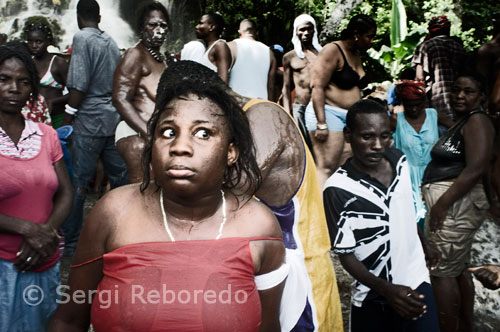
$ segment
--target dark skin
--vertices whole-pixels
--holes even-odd
[[[437,201],[431,208],[429,214],[429,226],[431,232],[438,232],[442,227],[445,218],[449,209],[478,183],[487,178],[493,145],[494,129],[490,120],[484,114],[478,113],[469,117],[461,132],[464,138],[466,166],[451,186]],[[467,331],[472,330],[473,322],[473,312],[474,288],[469,270],[464,270],[462,274],[457,277],[431,277],[439,314],[440,326],[441,331]],[[470,112],[479,109],[486,97],[479,84],[472,77],[459,77],[454,84],[452,95],[452,105],[459,119],[465,116]]]
[[[469,272],[472,272],[477,279],[487,288],[491,290],[495,290],[500,288],[500,265],[484,265],[478,267],[468,268]]]
[[[332,43],[328,43],[321,51],[311,70],[311,97],[318,125],[326,125],[326,120],[324,108],[325,104],[347,109],[361,98],[361,91],[356,85],[349,90],[343,90],[329,81],[334,71],[340,71],[346,65],[338,48]],[[342,132],[327,129],[310,130],[310,135],[317,167],[320,185],[323,185],[328,178],[351,154],[348,146],[344,144],[344,137]],[[376,28],[365,33],[355,32],[352,38],[335,42],[343,49],[349,65],[359,74],[360,78],[365,76],[365,72],[362,66],[361,53],[370,48],[376,33]]]
[[[300,59],[294,50],[287,53],[283,56],[284,77],[282,95],[283,93],[283,104],[286,111],[290,113],[292,109],[292,103],[291,92],[295,87],[295,101],[303,105],[307,105],[309,102],[311,97],[310,80],[310,72],[313,63],[316,59],[318,52],[312,45],[312,41],[314,34],[314,27],[312,23],[309,22],[298,25],[296,33],[300,40],[304,54],[304,59]]]
[[[23,241],[18,253],[14,265],[19,272],[31,271],[56,252],[59,239],[57,231],[69,214],[72,200],[72,188],[63,158],[54,163],[54,168],[59,184],[58,188],[53,198],[54,204],[52,212],[45,224],[39,224],[31,221],[0,214],[0,232],[10,233],[23,236]],[[25,125],[21,110],[28,99],[31,92],[31,82],[28,74],[22,62],[14,57],[4,61],[0,66],[0,93],[2,101],[0,105],[0,125],[15,144],[18,143]]]
[[[229,81],[229,69],[231,68],[232,64],[231,52],[227,44],[223,42],[218,42],[212,49],[208,55],[209,60],[217,67],[217,73],[227,85]],[[217,27],[210,19],[209,15],[203,15],[196,26],[195,31],[198,38],[203,40],[207,50],[211,47],[214,42],[218,40],[220,36],[217,33]]]
[[[152,164],[155,177],[162,188],[168,184],[169,189],[164,191],[164,206],[173,236],[180,241],[215,239],[221,220],[221,201],[222,171],[213,167],[231,165],[238,157],[238,149],[229,142],[229,132],[220,109],[207,114],[206,106],[213,107],[206,99],[201,100],[187,96],[187,100],[179,99],[170,102],[160,119],[158,127],[154,131],[155,139]],[[73,261],[74,265],[84,262],[120,247],[134,243],[151,242],[167,242],[171,240],[164,227],[159,204],[159,189],[153,184],[141,195],[138,184],[122,187],[111,192],[98,202],[85,222]],[[227,190],[227,220],[221,238],[262,236],[281,237],[281,230],[272,212],[251,198],[246,204],[240,204],[231,192]],[[59,307],[48,331],[87,331],[90,320],[90,303],[80,304],[70,302]],[[283,263],[285,250],[282,241],[251,241],[250,249],[256,275],[273,271]],[[279,306],[283,284],[259,293],[262,309],[262,323],[259,331],[279,331]],[[102,259],[71,270],[69,284],[71,289],[95,290],[102,277]]]
[[[49,41],[45,33],[38,30],[28,32],[27,42],[31,53],[41,79],[48,69],[53,55],[47,52],[47,48],[49,45]],[[39,93],[43,95],[47,103],[51,115],[56,115],[64,113],[64,106],[68,100],[68,96],[62,94],[62,89],[41,86],[39,92]],[[57,55],[54,59],[51,70],[52,75],[57,82],[65,86],[68,69],[68,63],[62,58]]]
[[[347,127],[344,129],[345,141],[351,144],[353,151],[351,162],[352,166],[376,179],[387,188],[392,183],[394,175],[392,167],[389,161],[382,156],[390,144],[392,135],[390,128],[389,120],[385,114],[378,113],[376,114],[357,114],[355,128],[351,129]],[[417,319],[426,313],[426,306],[422,301],[424,296],[404,285],[393,284],[372,274],[353,254],[338,255],[342,265],[354,278],[386,298],[395,311],[402,316],[409,319]],[[437,264],[438,260],[436,257],[431,257],[431,264]]]
[[[166,29],[161,28],[167,24],[164,16],[160,11],[154,10],[146,18],[141,32],[142,40],[135,47],[128,49],[115,71],[113,87],[113,103],[126,123],[139,134],[126,137],[119,140],[116,145],[118,151],[127,164],[130,183],[137,183],[142,182],[142,172],[141,157],[147,135],[147,123],[153,112],[156,99],[156,88],[162,73],[166,67],[165,63],[156,61],[151,54],[147,51],[146,46],[152,49],[160,55],[160,47],[166,38]],[[159,36],[154,40],[155,33]]]

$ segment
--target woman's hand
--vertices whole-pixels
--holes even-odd
[[[57,248],[59,241],[59,236],[57,232],[54,228],[47,224],[42,224],[32,223],[28,230],[23,234],[26,245],[36,251],[40,256],[43,260],[50,256],[54,254]]]
[[[427,260],[431,271],[435,269],[439,266],[441,257],[441,254],[435,245],[426,241],[425,241],[423,245],[423,248],[426,260]]]
[[[327,140],[329,132],[329,130],[327,129],[316,129],[314,133],[314,137],[319,141],[323,142]]]
[[[37,251],[32,248],[25,242],[23,242],[17,254],[17,258],[14,265],[17,270],[22,273],[30,271],[37,267],[41,263],[45,260]]]
[[[431,232],[435,232],[441,229],[442,227],[447,214],[448,208],[442,204],[438,200],[435,205],[431,207],[430,213],[430,217],[429,221],[430,229]]]

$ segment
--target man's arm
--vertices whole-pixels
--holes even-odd
[[[139,115],[139,113],[132,103],[139,85],[141,79],[143,58],[141,51],[135,48],[131,48],[127,52],[116,68],[114,76],[112,97],[113,103],[123,119],[131,128],[140,133],[142,137],[147,137],[147,124]]]
[[[283,106],[286,111],[291,115],[292,107],[292,102],[291,93],[293,82],[293,74],[291,66],[291,59],[293,56],[293,54],[289,52],[283,58],[283,67],[284,71],[282,92],[283,98]]]
[[[393,284],[374,275],[352,254],[338,255],[340,261],[345,270],[351,274],[355,279],[386,298],[395,311],[402,316],[409,319],[415,319],[420,317],[426,313],[426,305],[420,301],[425,297],[407,286]]]
[[[67,105],[68,105],[72,108],[78,110],[85,96],[86,95],[82,92],[78,90],[71,88],[69,88],[68,100]],[[66,111],[64,115],[63,124],[64,125],[72,125],[73,122],[75,117],[76,117],[76,113],[72,114],[71,114]]]
[[[270,66],[268,74],[267,84],[268,100],[276,102],[278,98],[277,93],[275,95],[275,86],[274,88],[275,83],[275,79],[277,67],[277,62],[275,57],[272,51],[270,50],[269,49],[270,62]]]
[[[219,42],[214,46],[213,51],[213,57],[215,61],[215,66],[216,64],[218,74],[227,85],[229,82],[229,70],[231,66],[231,53],[229,48],[225,42]]]

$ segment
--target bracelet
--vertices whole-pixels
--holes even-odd
[[[326,123],[321,123],[323,124],[318,123],[317,126],[317,130],[327,130],[328,128],[328,124]]]
[[[78,109],[72,107],[68,104],[66,104],[65,107],[65,113],[69,114],[73,116],[75,116],[75,115],[78,111]]]

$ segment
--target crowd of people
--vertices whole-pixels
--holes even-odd
[[[495,127],[491,117],[499,112],[498,36],[480,49],[477,58],[493,60],[486,71],[482,62],[469,62],[460,40],[450,35],[450,22],[443,14],[429,21],[429,35],[416,49],[413,59],[385,99],[366,97],[362,90],[374,79],[363,69],[362,56],[371,46],[378,30],[374,19],[365,13],[353,16],[337,41],[320,46],[315,19],[304,13],[294,20],[291,42],[294,48],[285,54],[278,44],[270,47],[259,41],[258,26],[250,18],[240,21],[237,40],[223,40],[224,18],[216,13],[204,13],[194,29],[199,40],[186,43],[178,59],[161,51],[172,23],[165,5],[155,1],[145,3],[137,13],[137,44],[122,53],[112,38],[99,28],[101,10],[96,0],[79,0],[76,10],[79,31],[74,35],[70,59],[46,51],[54,40],[49,22],[44,17],[26,21],[23,32],[24,42],[12,41],[0,46],[0,281],[0,331],[87,331],[90,325],[98,331],[343,331],[341,305],[330,250],[337,254],[342,267],[353,277],[349,327],[351,331],[473,331],[474,275],[490,290],[500,287],[500,265],[470,266],[472,239],[488,213],[499,214],[500,158],[495,162]],[[111,189],[95,204],[84,223],[82,211],[101,163]],[[67,286],[60,284],[60,260],[62,256],[73,257]],[[66,166],[60,138],[70,134],[71,147]]]

